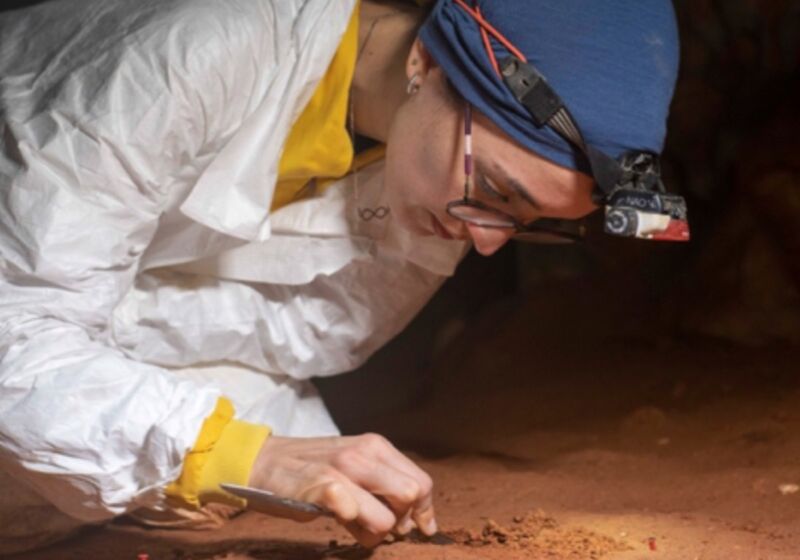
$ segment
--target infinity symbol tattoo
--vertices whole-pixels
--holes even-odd
[[[389,215],[390,211],[388,207],[384,206],[380,206],[374,209],[366,208],[358,208],[358,214],[361,219],[365,221],[370,221],[373,219],[377,219],[381,220],[385,218]]]

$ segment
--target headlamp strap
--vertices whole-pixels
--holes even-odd
[[[540,127],[546,126],[555,115],[564,108],[564,104],[558,95],[549,85],[541,74],[532,66],[512,56],[508,56],[500,62],[500,71],[504,80],[515,96],[529,111],[536,125]],[[575,143],[581,143],[582,139],[579,136],[570,140]]]
[[[545,79],[533,66],[512,55],[507,57],[500,62],[500,72],[505,82],[519,102],[527,109],[536,125],[540,127],[548,126],[563,138],[581,151],[587,158],[600,192],[596,198],[604,199],[612,193],[622,175],[622,170],[618,162],[585,142],[582,133],[562,100]]]

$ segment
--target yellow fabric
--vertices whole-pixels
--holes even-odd
[[[278,179],[271,207],[273,211],[301,197],[305,186],[311,179],[338,178],[347,174],[353,160],[353,149],[346,122],[348,111],[349,91],[355,69],[358,41],[358,5],[354,11],[339,47],[325,75],[320,82],[312,97],[290,131],[279,165]]]
[[[219,487],[219,483],[223,482],[247,486],[252,468],[256,458],[264,442],[271,435],[270,427],[250,423],[238,420],[232,420],[223,431],[200,473],[199,495],[201,503],[212,502],[220,502],[242,507],[246,506],[246,500],[227,493]]]
[[[376,161],[385,158],[386,146],[382,144],[361,152],[355,156],[349,171],[351,172],[355,172],[371,164]],[[328,178],[317,181],[317,188],[323,190],[339,178]]]
[[[169,499],[185,505],[197,507],[209,501],[220,502],[243,507],[247,503],[243,500],[226,493],[219,488],[219,482],[225,482],[243,485],[247,484],[253,463],[266,438],[270,436],[270,428],[233,419],[234,411],[233,405],[227,398],[221,397],[212,413],[204,422],[193,449],[186,456],[181,474],[178,479],[167,487],[165,492]]]

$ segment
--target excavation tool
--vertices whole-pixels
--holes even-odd
[[[246,499],[248,509],[271,515],[282,517],[290,517],[297,512],[329,517],[334,517],[333,513],[325,508],[309,502],[285,498],[268,491],[238,485],[222,483],[221,488],[239,497]]]
[[[335,517],[331,511],[318,505],[308,502],[281,497],[269,491],[232,484],[221,483],[221,488],[237,496],[247,500],[247,508],[258,512],[281,517],[290,517],[297,512],[329,517]],[[438,545],[454,544],[454,540],[442,533],[437,533],[429,537],[415,528],[406,535],[397,536],[395,540]]]

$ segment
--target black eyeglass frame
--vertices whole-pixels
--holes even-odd
[[[512,239],[519,241],[531,243],[565,243],[582,241],[585,237],[586,227],[582,221],[567,220],[551,218],[540,218],[526,224],[523,223],[511,215],[465,195],[463,199],[452,201],[446,205],[448,214],[455,218],[484,228],[495,229],[513,229],[515,233]],[[458,213],[458,208],[476,208],[477,209],[491,214],[506,223],[489,223]]]
[[[464,222],[488,229],[513,229],[515,233],[511,238],[517,241],[532,243],[569,243],[581,241],[585,238],[586,227],[582,221],[551,218],[539,218],[528,223],[523,223],[512,215],[470,197],[470,189],[472,182],[471,119],[471,105],[465,101],[464,122],[465,137],[464,142],[465,176],[464,195],[462,199],[449,202],[446,207],[447,214]],[[459,209],[475,209],[489,214],[497,219],[499,223],[491,223],[460,212]]]

